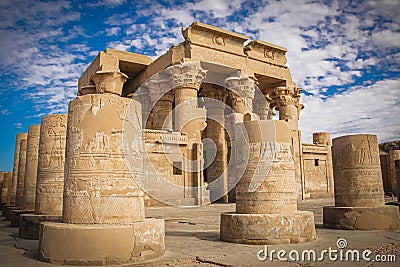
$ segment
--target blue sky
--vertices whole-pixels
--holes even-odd
[[[195,1],[132,1],[124,0],[72,1],[64,0],[54,1],[0,0],[0,119],[1,123],[0,140],[0,170],[10,171],[12,167],[15,133],[27,131],[28,126],[39,123],[42,116],[53,113],[66,113],[69,100],[77,94],[77,80],[99,51],[109,47],[148,55],[155,58],[165,52],[171,45],[182,41],[181,27],[187,27],[194,21],[200,21],[247,35],[252,39],[261,39],[287,48],[288,64],[295,82],[305,90],[301,100],[305,105],[300,122],[304,142],[310,142],[312,131],[330,131],[333,137],[353,133],[376,133],[380,141],[400,139],[400,90],[399,70],[400,54],[400,0],[360,1],[312,1],[302,0],[280,1],[209,0]]]

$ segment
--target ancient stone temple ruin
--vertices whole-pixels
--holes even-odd
[[[100,52],[78,80],[78,94],[69,104],[68,115],[51,115],[43,117],[41,125],[30,126],[28,134],[18,134],[16,140],[13,175],[4,175],[1,198],[7,214],[19,222],[19,234],[26,238],[39,239],[39,254],[41,260],[53,263],[80,265],[105,265],[138,262],[162,256],[165,250],[164,220],[145,217],[145,206],[161,206],[165,205],[188,206],[236,202],[236,212],[221,214],[220,237],[223,241],[250,244],[283,244],[307,242],[316,238],[313,212],[297,210],[297,200],[312,198],[331,198],[335,195],[336,206],[325,208],[324,223],[325,227],[346,228],[348,224],[336,215],[345,210],[367,210],[372,213],[382,211],[398,216],[392,207],[385,209],[379,174],[368,176],[369,185],[364,187],[356,169],[349,180],[338,166],[355,167],[349,163],[355,159],[352,149],[353,141],[335,139],[333,149],[329,132],[313,133],[313,144],[303,144],[298,122],[303,106],[300,102],[301,89],[296,86],[286,65],[286,49],[260,40],[249,41],[247,36],[196,22],[182,30],[184,41],[171,47],[167,52],[155,60],[143,55],[110,49]],[[375,152],[364,148],[365,142],[361,142],[364,159],[373,159],[362,173],[376,172]],[[383,229],[398,229],[398,222],[384,223]],[[335,164],[335,182],[332,161],[332,148]],[[353,194],[359,186],[365,190],[358,194]]]
[[[79,95],[95,93],[95,85],[98,75],[106,76],[120,84],[123,79],[122,97],[133,98],[142,104],[143,130],[143,138],[145,145],[144,186],[146,190],[145,201],[146,205],[170,204],[187,205],[199,205],[211,202],[235,202],[234,184],[238,179],[234,165],[235,152],[232,145],[235,141],[235,124],[241,121],[247,113],[260,120],[271,120],[277,112],[280,120],[287,120],[290,126],[294,162],[296,193],[298,199],[327,197],[333,197],[333,176],[330,152],[331,146],[329,133],[315,133],[313,144],[303,144],[298,126],[298,121],[303,105],[299,102],[301,89],[296,86],[286,65],[286,49],[272,44],[257,40],[244,44],[249,37],[197,22],[182,31],[185,41],[172,47],[164,54],[155,60],[143,55],[108,49],[100,53],[79,79]],[[169,189],[162,192],[158,189],[159,183],[166,180]],[[226,192],[222,195],[218,193],[221,184]],[[178,154],[184,154],[183,158],[179,158]]]

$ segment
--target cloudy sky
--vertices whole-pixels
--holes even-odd
[[[12,167],[15,133],[27,131],[29,125],[40,123],[41,116],[53,113],[66,113],[68,101],[76,95],[78,78],[99,51],[109,47],[148,55],[155,58],[165,52],[171,45],[182,41],[181,27],[187,27],[194,21],[200,21],[247,35],[252,39],[261,39],[287,48],[288,64],[295,82],[305,90],[301,100],[305,105],[300,122],[304,141],[310,143],[312,131],[330,131],[333,137],[353,133],[373,133],[378,135],[379,141],[400,139],[400,82],[399,78],[400,44],[400,0],[359,1],[301,0],[279,1],[212,0],[192,1],[139,1],[117,0],[79,1],[58,0],[52,1],[0,0],[0,120],[1,124],[0,139],[0,170],[10,171]]]

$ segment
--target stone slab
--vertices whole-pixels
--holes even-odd
[[[226,213],[221,214],[220,233],[220,239],[229,242],[247,244],[267,244],[265,245],[300,243],[311,241],[316,239],[316,233],[313,213],[308,211],[296,211],[296,212],[281,214],[248,214]]]
[[[43,261],[57,264],[80,265],[107,265],[137,262],[143,261],[155,258],[164,254],[165,248],[165,236],[164,221],[160,219],[146,219],[143,221],[130,224],[132,225],[78,224],[71,224],[48,222],[42,222],[39,235],[39,258]]]
[[[373,207],[338,207],[328,206],[323,208],[323,228],[329,228],[347,230],[396,230],[400,228],[400,216],[398,206],[389,206]]]
[[[11,210],[10,215],[10,226],[13,227],[19,227],[20,215],[25,214],[34,213],[34,210],[28,210],[20,209],[18,210]]]
[[[28,214],[21,214],[20,217],[19,233],[19,237],[26,239],[31,239],[38,240],[39,238],[39,234],[40,226],[41,222],[61,222],[62,218],[62,216],[56,215],[48,215]]]

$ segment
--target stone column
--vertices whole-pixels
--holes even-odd
[[[314,240],[316,236],[313,213],[308,211],[297,211],[296,181],[294,171],[294,161],[292,153],[291,132],[287,123],[283,121],[264,120],[243,122],[249,138],[243,145],[248,145],[249,157],[245,172],[237,186],[236,193],[236,213],[225,213],[221,215],[220,238],[224,241],[248,244],[280,244],[299,243]]]
[[[79,96],[72,100],[69,105],[65,169],[65,178],[62,223],[48,222],[41,222],[42,231],[39,240],[39,249],[41,259],[49,262],[80,265],[101,265],[118,264],[141,261],[160,256],[164,253],[164,221],[157,219],[145,219],[143,198],[144,194],[136,182],[143,179],[143,173],[141,109],[140,104],[136,101],[121,97],[114,92],[122,92],[122,84],[117,89],[111,79],[108,83],[95,81],[96,87],[101,86],[103,94],[94,94]],[[125,158],[129,158],[130,170]]]
[[[40,137],[39,152],[37,179],[35,210],[35,214],[52,215],[62,216],[62,211],[64,180],[65,145],[66,140],[67,114],[54,114],[42,117]]]
[[[328,151],[327,155],[326,164],[326,170],[328,189],[328,193],[330,197],[334,197],[334,185],[332,155],[332,144],[329,132],[316,132],[318,133],[313,133],[313,143],[315,144],[322,145],[326,146]]]
[[[67,115],[63,114],[52,114],[42,118],[40,130],[40,138],[38,155],[37,178],[35,204],[35,214],[21,214],[20,219],[19,236],[23,238],[34,239],[39,239],[40,222],[44,221],[60,221],[62,213],[63,194],[64,182],[64,172],[65,150],[66,133]]]
[[[27,139],[21,139],[20,144],[19,154],[18,171],[17,187],[16,194],[16,206],[22,209],[23,205],[23,203],[24,197],[23,199],[24,187],[25,176],[26,166],[26,157],[27,143]]]
[[[198,203],[202,201],[201,198],[197,192],[192,192],[192,188],[185,186],[199,183],[199,179],[202,175],[202,170],[198,170],[199,162],[192,159],[199,159],[198,148],[201,147],[201,132],[206,128],[206,110],[198,107],[198,92],[201,86],[202,82],[206,75],[206,71],[202,69],[200,62],[189,62],[180,64],[173,65],[167,68],[166,72],[169,76],[169,86],[173,87],[174,93],[175,108],[174,111],[174,130],[187,133],[188,138],[187,155],[183,160],[185,187],[185,197],[198,197]]]
[[[27,138],[27,133],[20,133],[16,135],[16,141],[14,155],[14,161],[12,177],[12,184],[10,194],[10,205],[15,205],[16,203],[16,193],[17,189],[18,171],[19,162],[20,146],[20,141]]]
[[[198,108],[197,100],[198,94],[202,81],[205,77],[206,71],[202,69],[199,62],[194,62],[190,63],[185,63],[178,65],[173,65],[165,70],[170,74],[170,81],[175,93],[175,131],[188,132],[188,139],[193,139],[199,142],[201,138],[200,133],[206,127],[205,118],[205,110]],[[198,120],[200,120],[204,123],[199,123]]]
[[[38,157],[39,144],[40,132],[40,124],[36,124],[38,125],[33,125],[28,128],[27,148],[26,161],[25,179],[24,184],[24,190],[23,194],[24,196],[23,205],[23,209],[28,210],[34,210],[35,208],[36,183],[37,179]]]
[[[300,111],[304,106],[299,103],[301,88],[297,88],[295,84],[286,87],[278,87],[272,92],[271,96],[273,100],[273,106],[278,110],[279,114],[279,120],[283,120],[288,122],[290,127],[292,131],[292,140],[293,150],[295,165],[295,173],[298,186],[297,189],[298,199],[305,199],[304,177],[304,173],[302,165],[302,148],[301,131],[298,130],[298,123]]]
[[[323,218],[323,223],[325,228],[346,229],[371,230],[394,230],[399,228],[400,218],[398,207],[392,206],[385,206],[379,156],[379,151],[377,137],[374,135],[361,134],[357,135],[349,135],[340,137],[333,139],[332,153],[333,159],[334,177],[335,207],[324,207]]]
[[[1,193],[1,201],[3,205],[3,207],[7,205],[10,205],[10,192],[12,180],[12,173],[10,172],[4,172],[4,176],[2,188]]]
[[[213,85],[209,84],[203,84],[204,96],[215,100],[217,101],[206,101],[205,104],[207,111],[207,119],[206,136],[214,141],[216,152],[213,161],[206,170],[207,176],[208,189],[210,189],[211,199],[219,201],[224,203],[228,203],[228,156],[227,158],[228,150],[225,133],[225,102],[227,95],[223,88],[213,88]],[[205,146],[205,151],[209,151],[213,148]],[[221,181],[214,182],[219,178]],[[217,196],[223,196],[219,198],[219,200]]]

